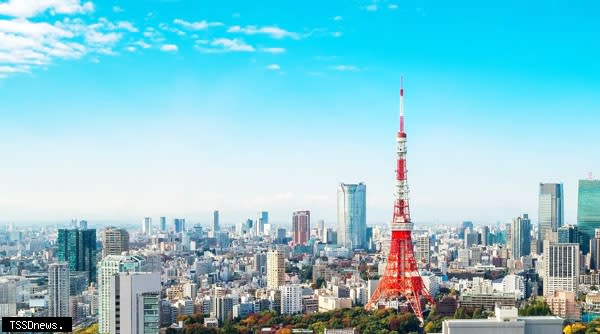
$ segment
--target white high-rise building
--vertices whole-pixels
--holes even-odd
[[[267,287],[270,289],[277,289],[284,284],[284,276],[285,272],[284,257],[283,251],[279,250],[272,250],[267,253]]]
[[[115,275],[121,272],[141,272],[145,264],[145,259],[140,256],[109,255],[102,259],[98,264],[98,314],[99,334],[114,334],[111,330],[110,314],[114,311],[114,303],[110,303],[114,300],[114,289],[113,284]]]
[[[575,243],[564,243],[544,242],[544,251],[543,255],[544,265],[544,271],[543,284],[544,296],[548,296],[553,295],[555,291],[568,291],[577,293],[579,278],[580,265],[579,244]]]
[[[354,184],[347,184],[341,183],[338,188],[337,197],[338,234],[337,239],[337,244],[350,250],[367,248],[366,231],[366,186],[364,183]]]
[[[70,284],[69,270],[68,263],[64,262],[54,263],[49,265],[48,272],[48,316],[53,317],[67,317],[71,316],[69,306]]]
[[[146,235],[150,235],[152,232],[152,218],[150,217],[145,217],[142,222],[142,234]]]
[[[523,277],[517,275],[511,274],[504,277],[502,281],[502,288],[504,293],[514,293],[517,299],[523,299],[525,296],[525,282]]]
[[[158,334],[160,326],[160,310],[159,306],[161,289],[161,281],[159,273],[136,272],[121,272],[112,276],[111,293],[110,303],[111,307],[111,311],[109,315],[110,331],[111,334],[125,333],[130,334]]]
[[[302,313],[302,289],[300,285],[296,284],[290,284],[281,286],[281,314],[295,314]]]
[[[538,219],[539,223],[538,230],[538,240],[547,240],[556,241],[556,232],[564,223],[563,183],[540,183],[538,214]]]
[[[415,237],[415,243],[414,248],[415,258],[419,267],[425,266],[429,265],[430,261],[430,239],[428,235],[419,235]]]

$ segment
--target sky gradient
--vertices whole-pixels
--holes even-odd
[[[221,209],[223,223],[236,223],[266,209],[274,222],[290,223],[292,211],[307,209],[330,225],[335,224],[337,183],[366,182],[368,223],[387,223],[392,215],[399,76],[404,75],[411,214],[416,223],[452,223],[470,219],[477,223],[503,222],[526,212],[537,222],[538,182],[564,182],[566,222],[576,222],[577,180],[592,172],[600,175],[600,130],[600,42],[600,3],[593,1],[506,1],[487,4],[479,1],[304,1],[300,3],[281,1],[146,1],[12,0],[0,0],[0,222],[66,221],[72,219],[137,221],[144,216],[178,216],[207,223],[213,209]]]

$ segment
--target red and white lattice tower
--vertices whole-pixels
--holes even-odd
[[[380,279],[378,286],[365,308],[370,309],[377,308],[381,301],[391,301],[405,298],[418,318],[423,322],[422,298],[428,299],[433,305],[434,301],[429,292],[428,292],[418,271],[417,264],[415,259],[411,234],[413,226],[410,218],[408,196],[408,189],[406,165],[406,134],[404,130],[404,96],[403,85],[401,82],[400,97],[400,126],[397,137],[396,196],[394,206],[393,219],[391,223],[391,242],[384,275]]]

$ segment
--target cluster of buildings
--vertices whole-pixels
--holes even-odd
[[[274,224],[266,211],[257,212],[257,216],[235,224],[223,225],[219,211],[214,211],[209,224],[186,224],[186,219],[159,217],[157,225],[150,216],[142,219],[141,228],[89,227],[86,221],[73,221],[69,228],[18,228],[12,225],[0,230],[0,316],[72,316],[75,326],[83,327],[98,321],[99,333],[158,333],[166,327],[181,328],[177,318],[185,315],[204,314],[204,326],[218,327],[229,321],[267,310],[283,314],[306,314],[365,305],[377,287],[378,279],[385,270],[385,256],[390,248],[388,226],[366,226],[366,185],[361,183],[338,185],[337,226],[326,226],[322,219],[313,224],[310,210],[294,211],[287,224]],[[441,295],[436,312],[450,316],[460,307],[496,313],[497,318],[465,325],[480,329],[496,326],[500,320],[514,322],[515,333],[534,333],[527,328],[557,323],[555,318],[533,319],[513,316],[512,310],[532,297],[543,297],[555,315],[572,320],[580,320],[582,312],[600,312],[600,272],[600,184],[598,180],[581,180],[579,189],[577,226],[564,223],[562,184],[540,184],[538,221],[536,225],[526,213],[509,222],[477,226],[467,221],[458,226],[437,226],[413,230],[414,253],[426,287],[432,295]],[[463,333],[459,321],[444,324],[443,333]],[[409,306],[401,301],[388,301],[385,306],[408,312]],[[586,294],[585,302],[576,302],[581,293]]]

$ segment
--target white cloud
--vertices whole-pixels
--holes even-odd
[[[342,36],[343,34],[342,32],[336,31],[338,32],[334,32],[331,34],[332,36],[337,38]]]
[[[333,66],[332,69],[338,71],[352,72],[359,71],[359,68],[353,65],[336,65],[338,66]]]
[[[253,52],[256,50],[253,46],[246,43],[240,39],[236,39],[218,38],[209,43],[214,48],[196,47],[199,51],[207,53],[232,52]]]
[[[125,21],[121,21],[117,23],[117,28],[129,31],[130,32],[138,32],[138,29],[130,22]]]
[[[118,6],[113,6],[112,9],[114,13],[119,13],[124,12],[124,9]]]
[[[332,19],[335,21],[339,21],[343,20],[343,17],[341,16],[336,16]]]
[[[263,52],[269,53],[276,54],[284,53],[286,50],[285,48],[275,47],[272,47],[268,48],[261,48],[260,51]]]
[[[125,48],[128,52],[133,52],[137,51],[137,48],[133,46],[129,46]]]
[[[21,73],[29,73],[29,67],[27,66],[0,66],[0,74],[4,74]]]
[[[367,6],[364,8],[368,11],[377,11],[378,7],[376,4],[372,4]]]
[[[243,27],[237,26],[231,26],[227,31],[231,33],[241,33],[249,35],[262,34],[268,35],[273,38],[278,39],[289,37],[293,39],[299,39],[300,35],[296,33],[285,30],[276,26],[271,26],[259,27],[251,25]]]
[[[177,45],[171,44],[164,44],[166,45],[162,45],[160,49],[162,50],[160,51],[171,52],[177,52],[178,50],[178,49]]]
[[[33,17],[48,11],[52,14],[74,14],[90,12],[94,10],[94,6],[92,2],[87,2],[82,4],[80,0],[9,0],[8,2],[0,3],[0,15],[25,18]]]
[[[281,65],[275,64],[271,64],[267,66],[267,69],[270,70],[277,71],[281,69],[280,66]]]
[[[389,4],[388,7],[390,10],[396,10],[398,7],[398,5],[396,4]]]
[[[122,36],[122,34],[114,32],[106,33],[101,32],[94,30],[90,30],[85,34],[85,38],[86,42],[93,44],[113,44],[120,40]]]
[[[151,45],[142,40],[140,40],[134,43],[134,44],[144,49],[147,49],[151,47]]]
[[[200,21],[196,22],[190,22],[180,19],[174,19],[173,23],[181,26],[187,29],[194,30],[202,30],[215,26],[221,26],[224,25],[220,22],[209,22],[205,20]]]

